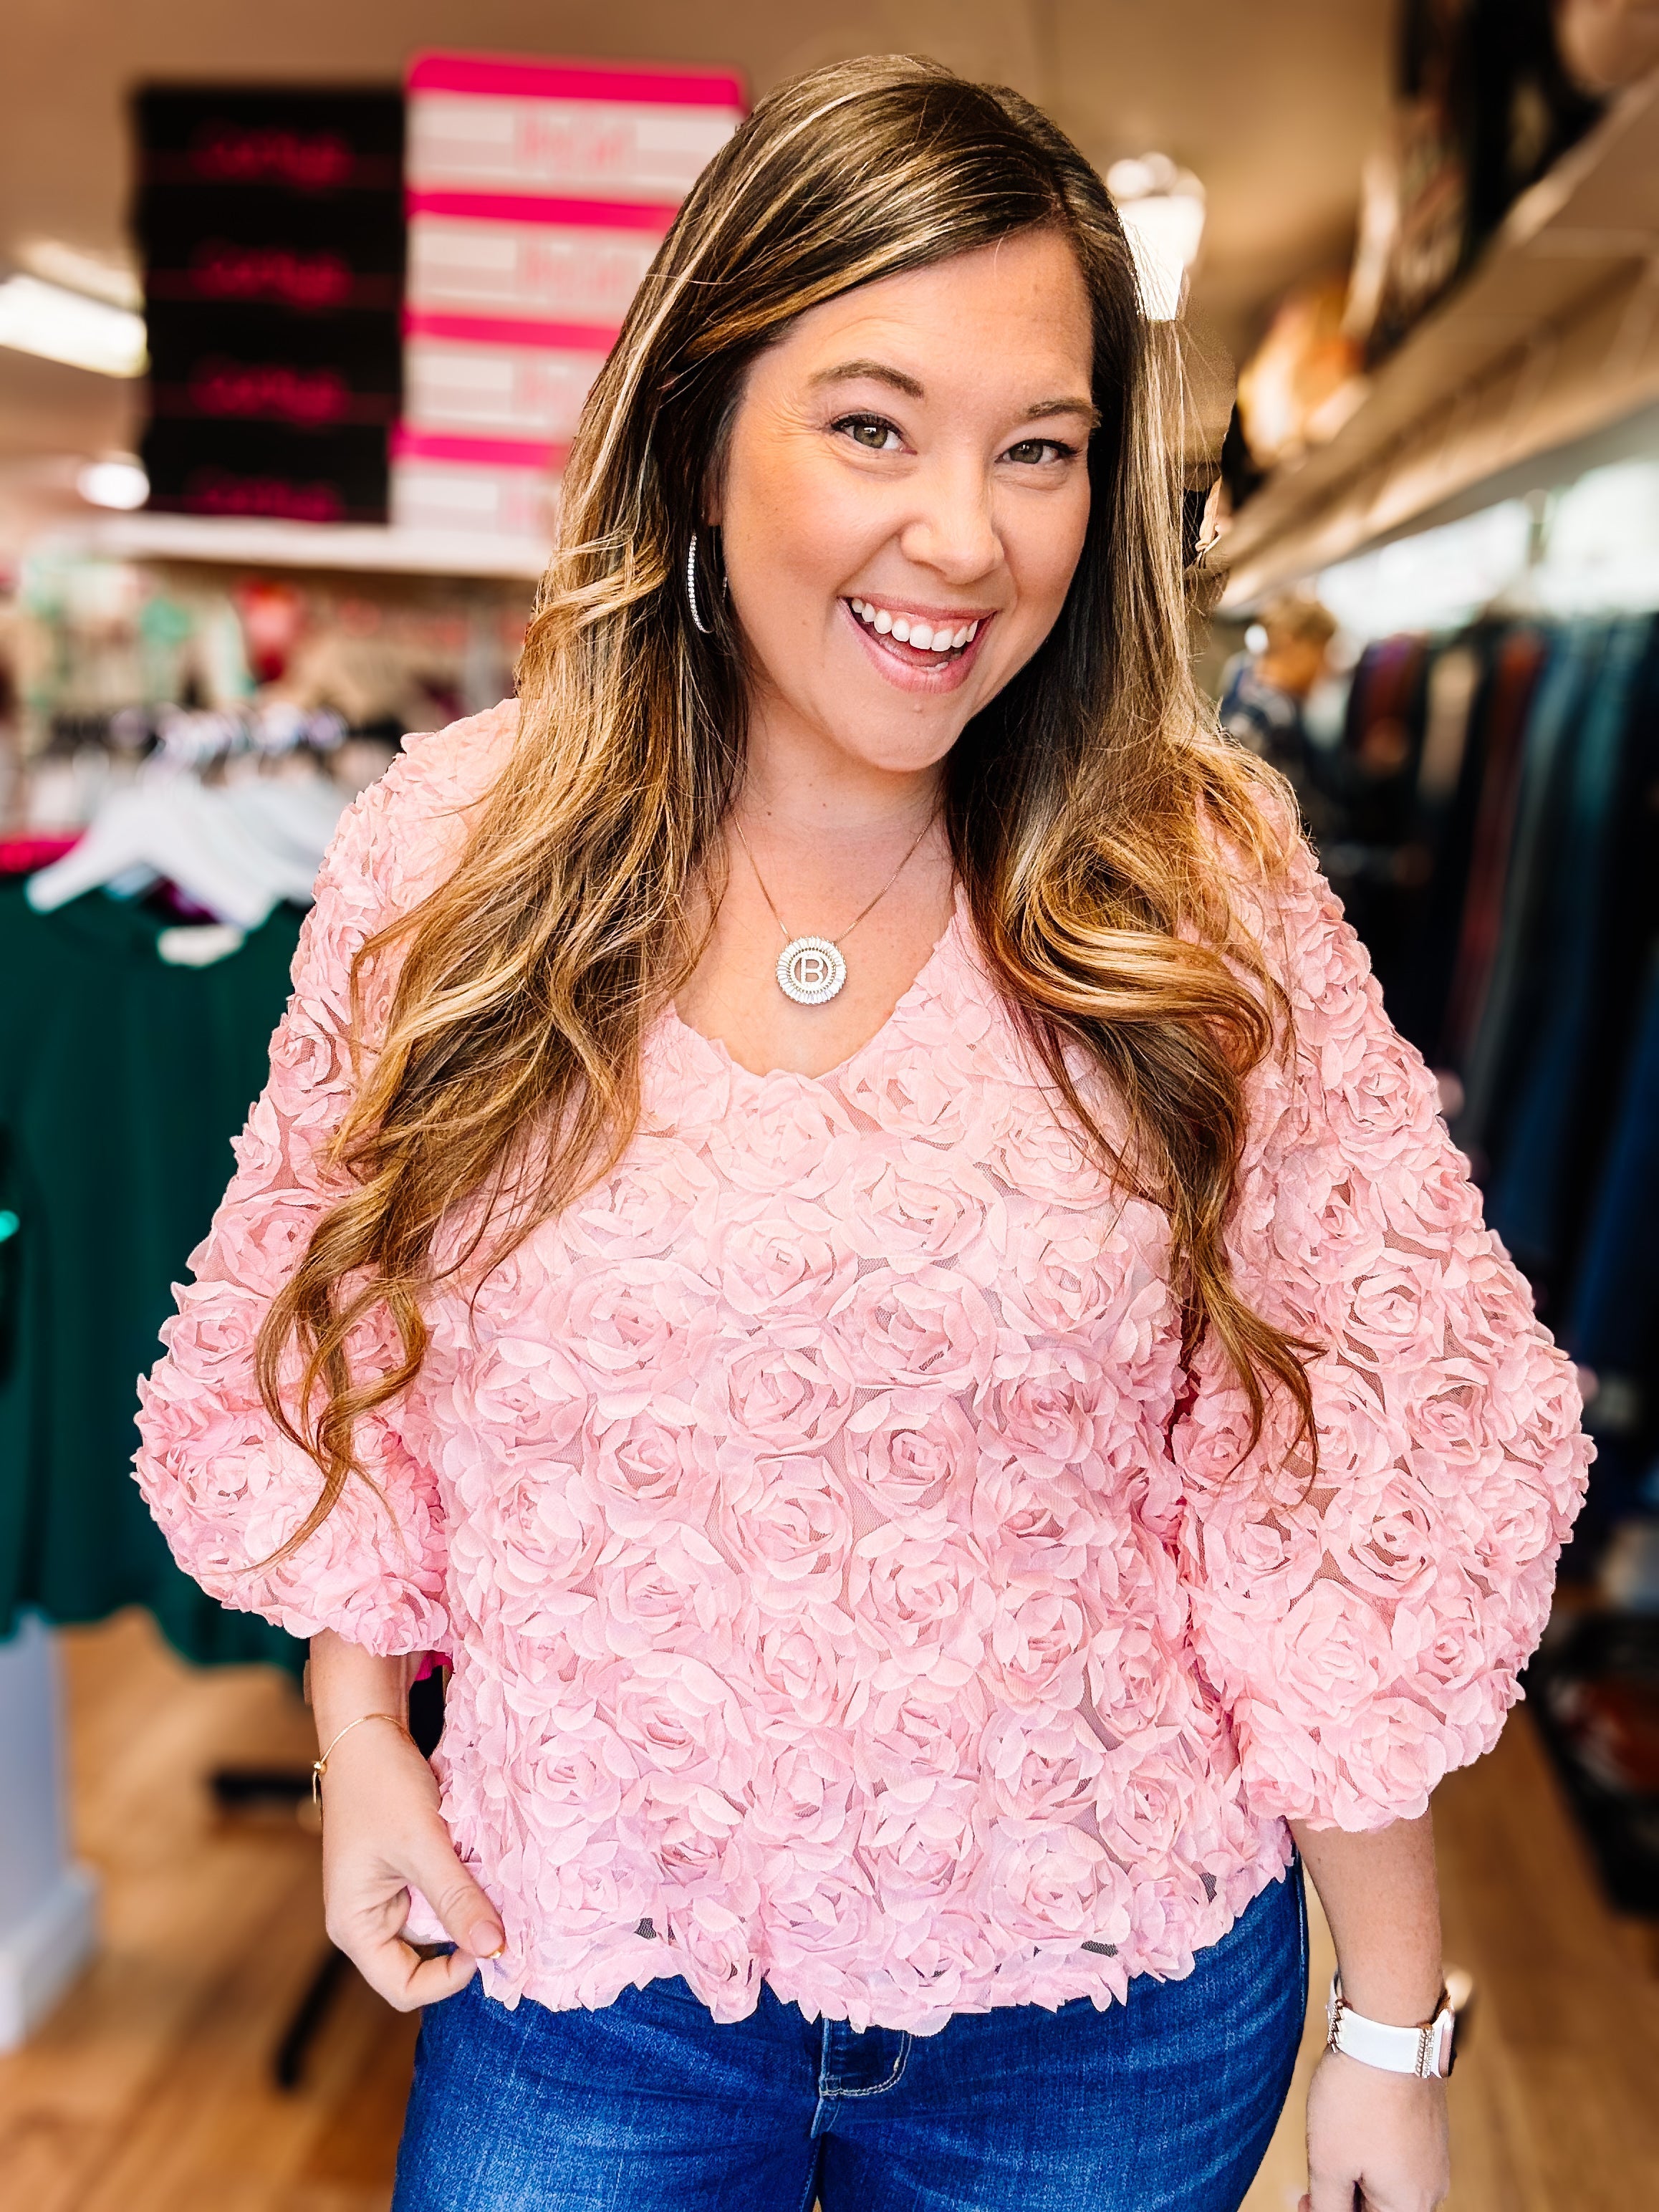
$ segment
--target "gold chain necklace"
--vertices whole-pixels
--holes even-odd
[[[892,888],[939,817],[937,809],[930,815],[888,880],[835,940],[815,935],[793,937],[763,878],[749,842],[734,815],[730,818],[763,897],[785,940],[775,970],[778,985],[786,996],[798,1004],[814,1006],[826,1003],[840,993],[846,981],[848,966],[841,946]]]

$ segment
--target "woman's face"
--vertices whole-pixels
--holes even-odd
[[[806,313],[751,366],[734,414],[726,466],[708,518],[719,523],[732,603],[747,644],[757,734],[780,720],[873,769],[914,773],[943,758],[965,726],[1035,653],[1057,618],[1082,548],[1089,513],[1091,341],[1088,300],[1073,252],[1060,235],[1045,230],[866,285]]]

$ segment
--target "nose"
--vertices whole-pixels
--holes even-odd
[[[939,455],[915,481],[916,503],[899,538],[904,557],[959,586],[980,581],[1001,565],[1003,552],[992,508],[992,488],[987,471],[977,456],[964,453],[957,456]]]

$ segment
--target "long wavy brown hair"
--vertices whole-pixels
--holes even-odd
[[[384,1033],[367,1054],[332,1158],[348,1182],[265,1317],[258,1363],[266,1407],[322,1470],[321,1495],[288,1550],[323,1521],[354,1471],[353,1425],[418,1373],[440,1227],[463,1217],[477,1225],[443,1267],[492,1261],[615,1165],[637,1125],[641,1034],[691,972],[725,875],[722,827],[745,757],[745,684],[735,611],[711,593],[712,635],[694,629],[681,586],[689,542],[751,361],[802,313],[854,287],[1048,226],[1071,242],[1092,306],[1095,434],[1087,538],[1058,623],[1033,659],[965,731],[945,765],[945,822],[985,963],[1073,1113],[1119,1182],[1167,1214],[1188,1357],[1211,1339],[1248,1395],[1254,1447],[1273,1391],[1289,1394],[1300,1443],[1313,1448],[1304,1347],[1240,1297],[1223,1240],[1247,1126],[1247,1077],[1273,1046],[1283,1010],[1260,948],[1236,923],[1227,879],[1240,858],[1270,878],[1284,854],[1260,769],[1215,736],[1188,670],[1175,441],[1179,382],[1168,337],[1143,318],[1126,234],[1097,173],[1056,127],[1015,92],[962,81],[936,64],[886,57],[820,69],[770,94],[702,173],[642,284],[587,404],[564,477],[561,532],[521,658],[517,744],[447,882],[358,955],[354,1004],[367,962],[401,958]],[[1127,1134],[1109,1139],[1067,1070],[1066,1046],[1080,1046],[1110,1084]],[[353,1359],[377,1313],[394,1322],[400,1355]]]

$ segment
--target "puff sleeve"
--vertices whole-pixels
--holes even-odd
[[[411,787],[419,786],[418,752],[406,754],[349,811],[325,860],[295,955],[291,999],[272,1042],[269,1081],[234,1147],[237,1168],[205,1239],[190,1259],[194,1281],[176,1288],[178,1310],[161,1333],[167,1352],[141,1389],[137,1480],[181,1567],[224,1605],[259,1613],[303,1638],[327,1627],[381,1655],[446,1647],[444,1524],[434,1480],[399,1435],[398,1401],[359,1421],[356,1449],[374,1487],[354,1477],[331,1514],[301,1548],[276,1565],[264,1564],[305,1519],[321,1488],[319,1468],[269,1420],[254,1378],[254,1343],[268,1304],[295,1265],[318,1219],[349,1185],[324,1167],[324,1153],[346,1107],[352,1079],[348,1042],[351,961],[357,950],[404,902],[393,896],[410,839]],[[351,1354],[360,1373],[390,1356],[390,1324],[364,1327]],[[378,975],[370,981],[366,1026],[372,1037],[390,988]]]
[[[1298,839],[1286,878],[1259,907],[1263,948],[1288,994],[1296,1023],[1294,1054],[1271,1060],[1255,1073],[1250,1133],[1228,1239],[1237,1284],[1258,1310],[1322,1349],[1309,1370],[1320,1444],[1317,1474],[1284,1455],[1292,1424],[1277,1406],[1261,1447],[1240,1464],[1249,1426],[1244,1397],[1212,1346],[1199,1352],[1188,1407],[1171,1434],[1182,1488],[1181,1553],[1198,1659],[1231,1715],[1252,1810],[1359,1831],[1420,1814],[1441,1775],[1492,1747],[1546,1620],[1559,1551],[1582,1498],[1589,1451],[1572,1368],[1534,1317],[1528,1288],[1482,1219],[1479,1197],[1437,1113],[1435,1087],[1419,1054],[1392,1030],[1364,951]]]

